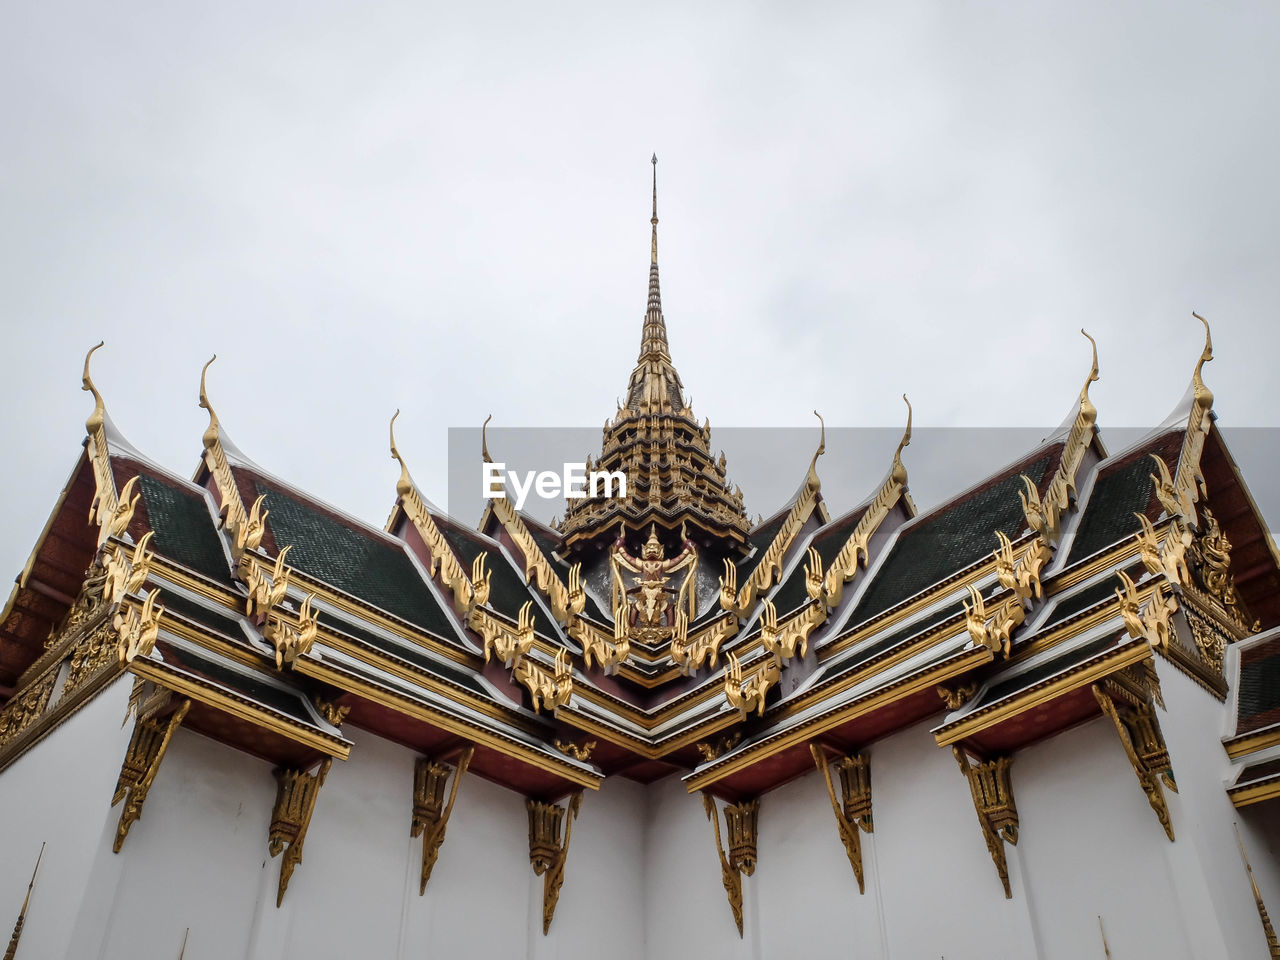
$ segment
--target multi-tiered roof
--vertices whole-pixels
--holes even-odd
[[[994,865],[1008,890],[1002,845],[1018,835],[1007,765],[1019,749],[1099,713],[1111,718],[1155,813],[1169,832],[1161,791],[1173,781],[1159,726],[1153,657],[1165,658],[1219,700],[1238,696],[1239,728],[1226,747],[1242,768],[1230,794],[1241,804],[1280,794],[1280,708],[1265,682],[1280,661],[1280,567],[1274,545],[1217,427],[1201,366],[1212,357],[1208,336],[1188,394],[1171,419],[1125,451],[1105,451],[1088,391],[1096,359],[1064,428],[1031,452],[922,515],[911,502],[903,454],[911,429],[886,457],[886,478],[845,515],[828,516],[814,455],[792,500],[753,528],[686,399],[671,357],[658,289],[656,185],[649,295],[639,360],[595,468],[624,470],[632,482],[626,500],[585,500],[555,530],[495,500],[477,530],[446,516],[419,491],[392,438],[400,473],[385,530],[336,510],[258,465],[230,443],[201,380],[200,401],[210,418],[198,467],[186,480],[134,449],[111,423],[85,360],[84,386],[96,399],[83,450],[0,618],[0,769],[10,764],[111,682],[129,675],[138,731],[188,727],[297,774],[350,754],[353,725],[424,754],[422,825],[448,820],[440,790],[451,767],[470,770],[546,805],[616,775],[645,782],[679,772],[689,789],[733,803],[741,840],[755,798],[816,765],[833,776],[831,798],[851,862],[860,876],[857,829],[871,829],[867,744],[930,717],[937,746],[952,749],[971,784]],[[648,594],[637,569],[651,538],[665,563],[687,548],[688,560]],[[1224,674],[1224,650],[1245,640],[1240,679]],[[749,869],[745,847],[725,859],[726,886]],[[664,600],[662,614],[640,617],[643,596]]]

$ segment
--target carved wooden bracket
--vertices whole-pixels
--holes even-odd
[[[444,801],[444,791],[451,767],[424,757],[417,760],[415,766],[411,837],[423,836],[422,862],[420,880],[420,896],[424,894],[443,842],[461,778],[465,773],[474,754],[474,745],[468,745],[459,757],[447,804]]]
[[[840,781],[842,800],[837,799],[828,761],[823,748],[817,744],[809,744],[815,763],[823,778],[836,819],[840,837],[858,883],[860,894],[865,892],[861,845],[859,830],[869,833],[873,832],[871,807],[870,759],[865,753],[840,758],[834,762]]]
[[[713,824],[717,849],[721,865],[722,881],[740,937],[743,935],[743,905],[742,875],[753,875],[757,860],[758,814],[760,802],[758,798],[733,804],[725,804],[724,811],[730,850],[727,855],[721,838],[719,819],[715,802],[711,794],[705,790],[702,795],[706,814]]]
[[[1174,833],[1161,783],[1177,793],[1169,755],[1151,699],[1137,695],[1126,686],[1109,678],[1091,687],[1103,713],[1111,719],[1144,793],[1170,841],[1174,841]]]
[[[1007,900],[1012,898],[1004,846],[1004,841],[1016,845],[1018,837],[1018,815],[1012,789],[1010,774],[1012,758],[1006,755],[986,762],[975,759],[956,746],[953,753],[970,786],[971,794],[984,839],[1001,880]]]
[[[174,712],[163,718],[139,718],[135,724],[112,800],[112,806],[124,802],[113,845],[113,853],[119,853],[133,823],[139,819],[150,789],[158,772],[170,740],[191,706],[190,699],[184,699]]]
[[[543,932],[545,936],[549,931],[563,882],[573,820],[577,817],[581,805],[582,793],[578,791],[571,796],[567,806],[528,799],[530,858],[535,874],[544,877],[543,904]],[[561,822],[565,828],[561,838]]]
[[[269,831],[269,852],[273,858],[284,851],[278,888],[277,907],[281,904],[293,871],[302,860],[304,842],[319,791],[332,764],[332,758],[325,757],[314,775],[298,769],[278,768],[273,772],[277,782],[277,794]]]

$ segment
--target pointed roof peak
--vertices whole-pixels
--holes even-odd
[[[651,159],[653,175],[651,230],[651,257],[647,303],[639,355],[629,383],[627,407],[635,412],[644,406],[655,412],[667,406],[676,411],[684,410],[683,387],[672,363],[661,303],[657,254],[657,191],[656,174],[657,158],[655,153]]]

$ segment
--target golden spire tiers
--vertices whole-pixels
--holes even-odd
[[[654,154],[651,229],[651,256],[647,302],[638,361],[629,378],[625,405],[619,408],[616,418],[605,425],[602,453],[594,469],[623,472],[627,478],[626,498],[601,497],[570,501],[562,528],[566,546],[572,550],[587,541],[611,542],[619,520],[635,531],[652,524],[671,533],[686,525],[695,539],[724,541],[731,552],[744,548],[749,524],[743,507],[741,491],[728,482],[723,455],[718,460],[711,455],[709,423],[699,424],[687,403],[680,376],[673,365],[661,302],[657,250],[657,158]]]

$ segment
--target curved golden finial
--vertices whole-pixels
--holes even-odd
[[[1212,344],[1210,326],[1207,320],[1193,310],[1191,314],[1205,326],[1205,344],[1193,374],[1193,385],[1197,401],[1202,401],[1204,406],[1211,406],[1213,401],[1213,395],[1204,383],[1202,376],[1203,364],[1214,359]]]
[[[210,449],[219,441],[220,425],[218,418],[208,398],[206,388],[206,377],[208,368],[216,359],[215,353],[202,369],[200,383],[199,406],[208,411],[210,419],[209,425],[203,435],[202,441],[205,448]]]
[[[493,415],[489,414],[482,425],[482,458],[485,463],[493,463],[487,447],[487,425],[492,419]]]
[[[103,427],[105,420],[105,406],[102,397],[93,382],[90,373],[90,360],[93,354],[104,345],[104,341],[99,341],[99,343],[90,349],[86,355],[82,377],[82,389],[92,393],[95,400],[95,407],[86,422],[86,429],[90,434]]]
[[[390,436],[390,454],[400,465],[401,473],[396,485],[397,495],[403,498],[408,495],[413,489],[408,469],[396,446],[394,434],[394,423],[401,411],[397,409],[390,422],[389,430]]]
[[[1090,384],[1099,380],[1099,370],[1096,340],[1082,328],[1080,332],[1091,342],[1092,354],[1091,370],[1086,380],[1081,392],[1081,401],[1088,400],[1088,389]]]
[[[894,478],[904,485],[907,480],[907,473],[901,459],[901,453],[911,442],[913,410],[905,392],[902,397],[908,409],[908,417],[904,433],[895,451],[892,470]]]
[[[1096,340],[1081,327],[1081,333],[1090,341],[1092,350],[1091,368],[1080,393],[1080,406],[1081,416],[1089,423],[1096,421],[1097,411],[1088,394],[1090,384],[1099,380],[1099,371]]]
[[[815,409],[813,412],[820,422],[820,442],[812,457],[808,472],[808,484],[816,489],[820,487],[820,481],[816,472],[816,465],[818,458],[825,453],[825,422],[821,415]]]

